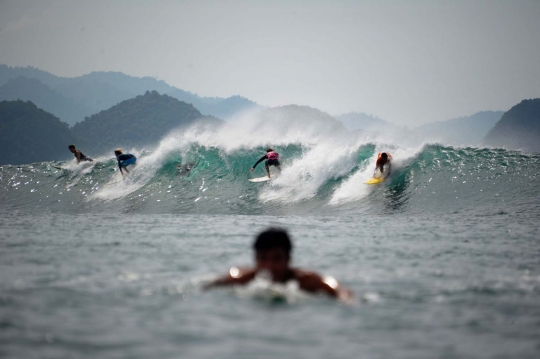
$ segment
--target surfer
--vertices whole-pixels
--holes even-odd
[[[344,300],[348,300],[352,299],[352,292],[344,288],[340,287],[335,279],[331,277],[323,278],[319,275],[313,272],[290,267],[292,244],[286,231],[279,228],[269,228],[258,235],[253,245],[255,252],[255,267],[251,268],[231,268],[228,274],[206,285],[205,288],[209,288],[214,286],[237,285],[244,285],[254,280],[257,274],[268,275],[273,282],[278,283],[285,283],[292,280],[297,281],[300,289],[312,293],[324,293],[332,297]]]
[[[271,148],[269,147],[266,151],[267,153],[258,160],[255,164],[250,170],[251,173],[259,163],[266,159],[265,166],[269,179],[271,177],[270,173],[269,166],[276,166],[278,173],[281,172],[280,164],[279,159],[279,154]]]
[[[123,168],[128,174],[129,172],[127,168],[128,165],[133,165],[135,164],[137,159],[134,155],[130,154],[123,154],[122,150],[123,149],[119,148],[114,151],[114,153],[118,162],[118,166],[123,176],[124,174],[122,170]]]
[[[82,161],[93,161],[93,159],[89,157],[84,155],[81,151],[76,149],[75,145],[72,144],[68,146],[68,148],[72,154],[73,153],[75,157],[77,160],[77,164],[78,164]]]
[[[376,165],[373,177],[377,178],[378,177],[386,178],[390,175],[391,171],[391,164],[392,156],[388,153],[384,152],[378,154],[378,159],[377,157]],[[380,175],[377,174],[377,170],[380,170]],[[385,172],[385,166],[387,166],[387,170]]]

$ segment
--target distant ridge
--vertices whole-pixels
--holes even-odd
[[[435,142],[447,145],[458,146],[476,146],[501,118],[504,113],[503,111],[482,111],[469,116],[437,122],[429,123],[418,127],[413,130],[414,135],[418,137],[424,141]]]
[[[489,131],[482,142],[485,145],[493,147],[504,147],[510,149],[517,149],[529,152],[540,152],[540,98],[521,101],[504,114],[491,131]]]
[[[434,122],[419,126],[413,129],[397,126],[376,116],[363,113],[353,112],[335,117],[339,120],[349,129],[362,131],[367,136],[372,136],[382,138],[391,138],[399,142],[418,145],[425,142],[432,143],[437,143],[454,146],[477,146],[491,128],[493,128],[504,112],[500,111],[482,111],[470,116],[462,117],[438,122]]]
[[[340,121],[346,128],[354,130],[359,129],[365,131],[372,131],[382,129],[393,125],[388,122],[373,115],[369,115],[364,113],[351,112],[343,115],[336,116],[336,119]]]
[[[17,101],[0,101],[0,165],[9,164],[15,165],[36,162],[67,159],[70,155],[67,146],[73,142],[73,137],[67,125],[51,114],[38,108],[33,102]]]
[[[75,125],[72,129],[73,134],[88,152],[98,152],[111,151],[118,146],[127,148],[153,145],[173,129],[189,126],[197,121],[206,121],[217,125],[221,123],[219,119],[202,115],[193,105],[185,103],[166,95],[161,95],[155,91],[147,91],[144,95],[140,95],[132,99],[126,100],[106,110],[94,115]]]
[[[0,100],[10,101],[19,100],[25,100],[30,101],[40,108],[58,117],[68,124],[73,124],[86,113],[90,113],[91,109],[87,108],[85,104],[77,103],[74,99],[66,97],[60,92],[55,90],[44,84],[38,78],[29,78],[22,76],[7,80],[5,84],[0,86]]]
[[[233,96],[228,98],[210,97],[203,97],[171,86],[163,81],[150,77],[136,77],[127,75],[120,72],[94,72],[74,78],[68,78],[60,77],[32,67],[11,67],[4,65],[0,65],[0,85],[4,89],[3,93],[15,92],[14,83],[10,81],[20,77],[37,80],[43,85],[40,89],[41,93],[35,90],[23,92],[19,91],[21,100],[28,100],[38,103],[40,107],[49,110],[63,121],[71,125],[84,120],[84,118],[109,108],[123,101],[143,94],[147,91],[154,91],[174,97],[182,101],[193,104],[203,114],[224,118],[236,112],[259,106],[254,102],[239,96]],[[63,107],[56,102],[49,103],[41,100],[47,98],[51,92],[62,95],[65,100]],[[0,100],[10,100],[14,98],[0,95]]]

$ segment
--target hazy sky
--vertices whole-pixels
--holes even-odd
[[[507,110],[523,99],[540,97],[540,0],[476,1],[278,1],[94,1],[0,1],[0,63],[12,66],[33,66],[61,76],[74,77],[94,71],[118,71],[135,76],[153,76],[179,88],[205,96],[226,97],[239,94],[267,106],[291,104],[309,105],[336,115],[352,111],[366,112],[398,124],[413,126],[423,123],[470,115],[481,110]]]

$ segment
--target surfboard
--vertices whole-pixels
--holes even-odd
[[[377,184],[381,183],[385,181],[385,178],[379,177],[377,178],[371,178],[364,183],[367,184]]]
[[[64,170],[65,169],[59,166],[53,165],[54,166],[50,166],[56,169]]]
[[[272,179],[266,176],[264,177],[256,178],[252,178],[248,180],[251,182],[263,182],[271,180]]]

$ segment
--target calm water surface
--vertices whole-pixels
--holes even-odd
[[[323,216],[171,215],[149,214],[30,214],[24,211],[3,211],[0,216],[0,356],[7,358],[275,358],[540,358],[540,269],[539,224],[535,213],[530,217],[509,213],[475,215],[471,212],[432,216],[387,215]],[[333,276],[356,294],[356,304],[346,305],[324,297],[293,295],[286,301],[275,301],[253,292],[223,289],[201,292],[201,283],[235,265],[252,264],[251,243],[255,234],[271,225],[288,228],[294,242],[293,264]]]

